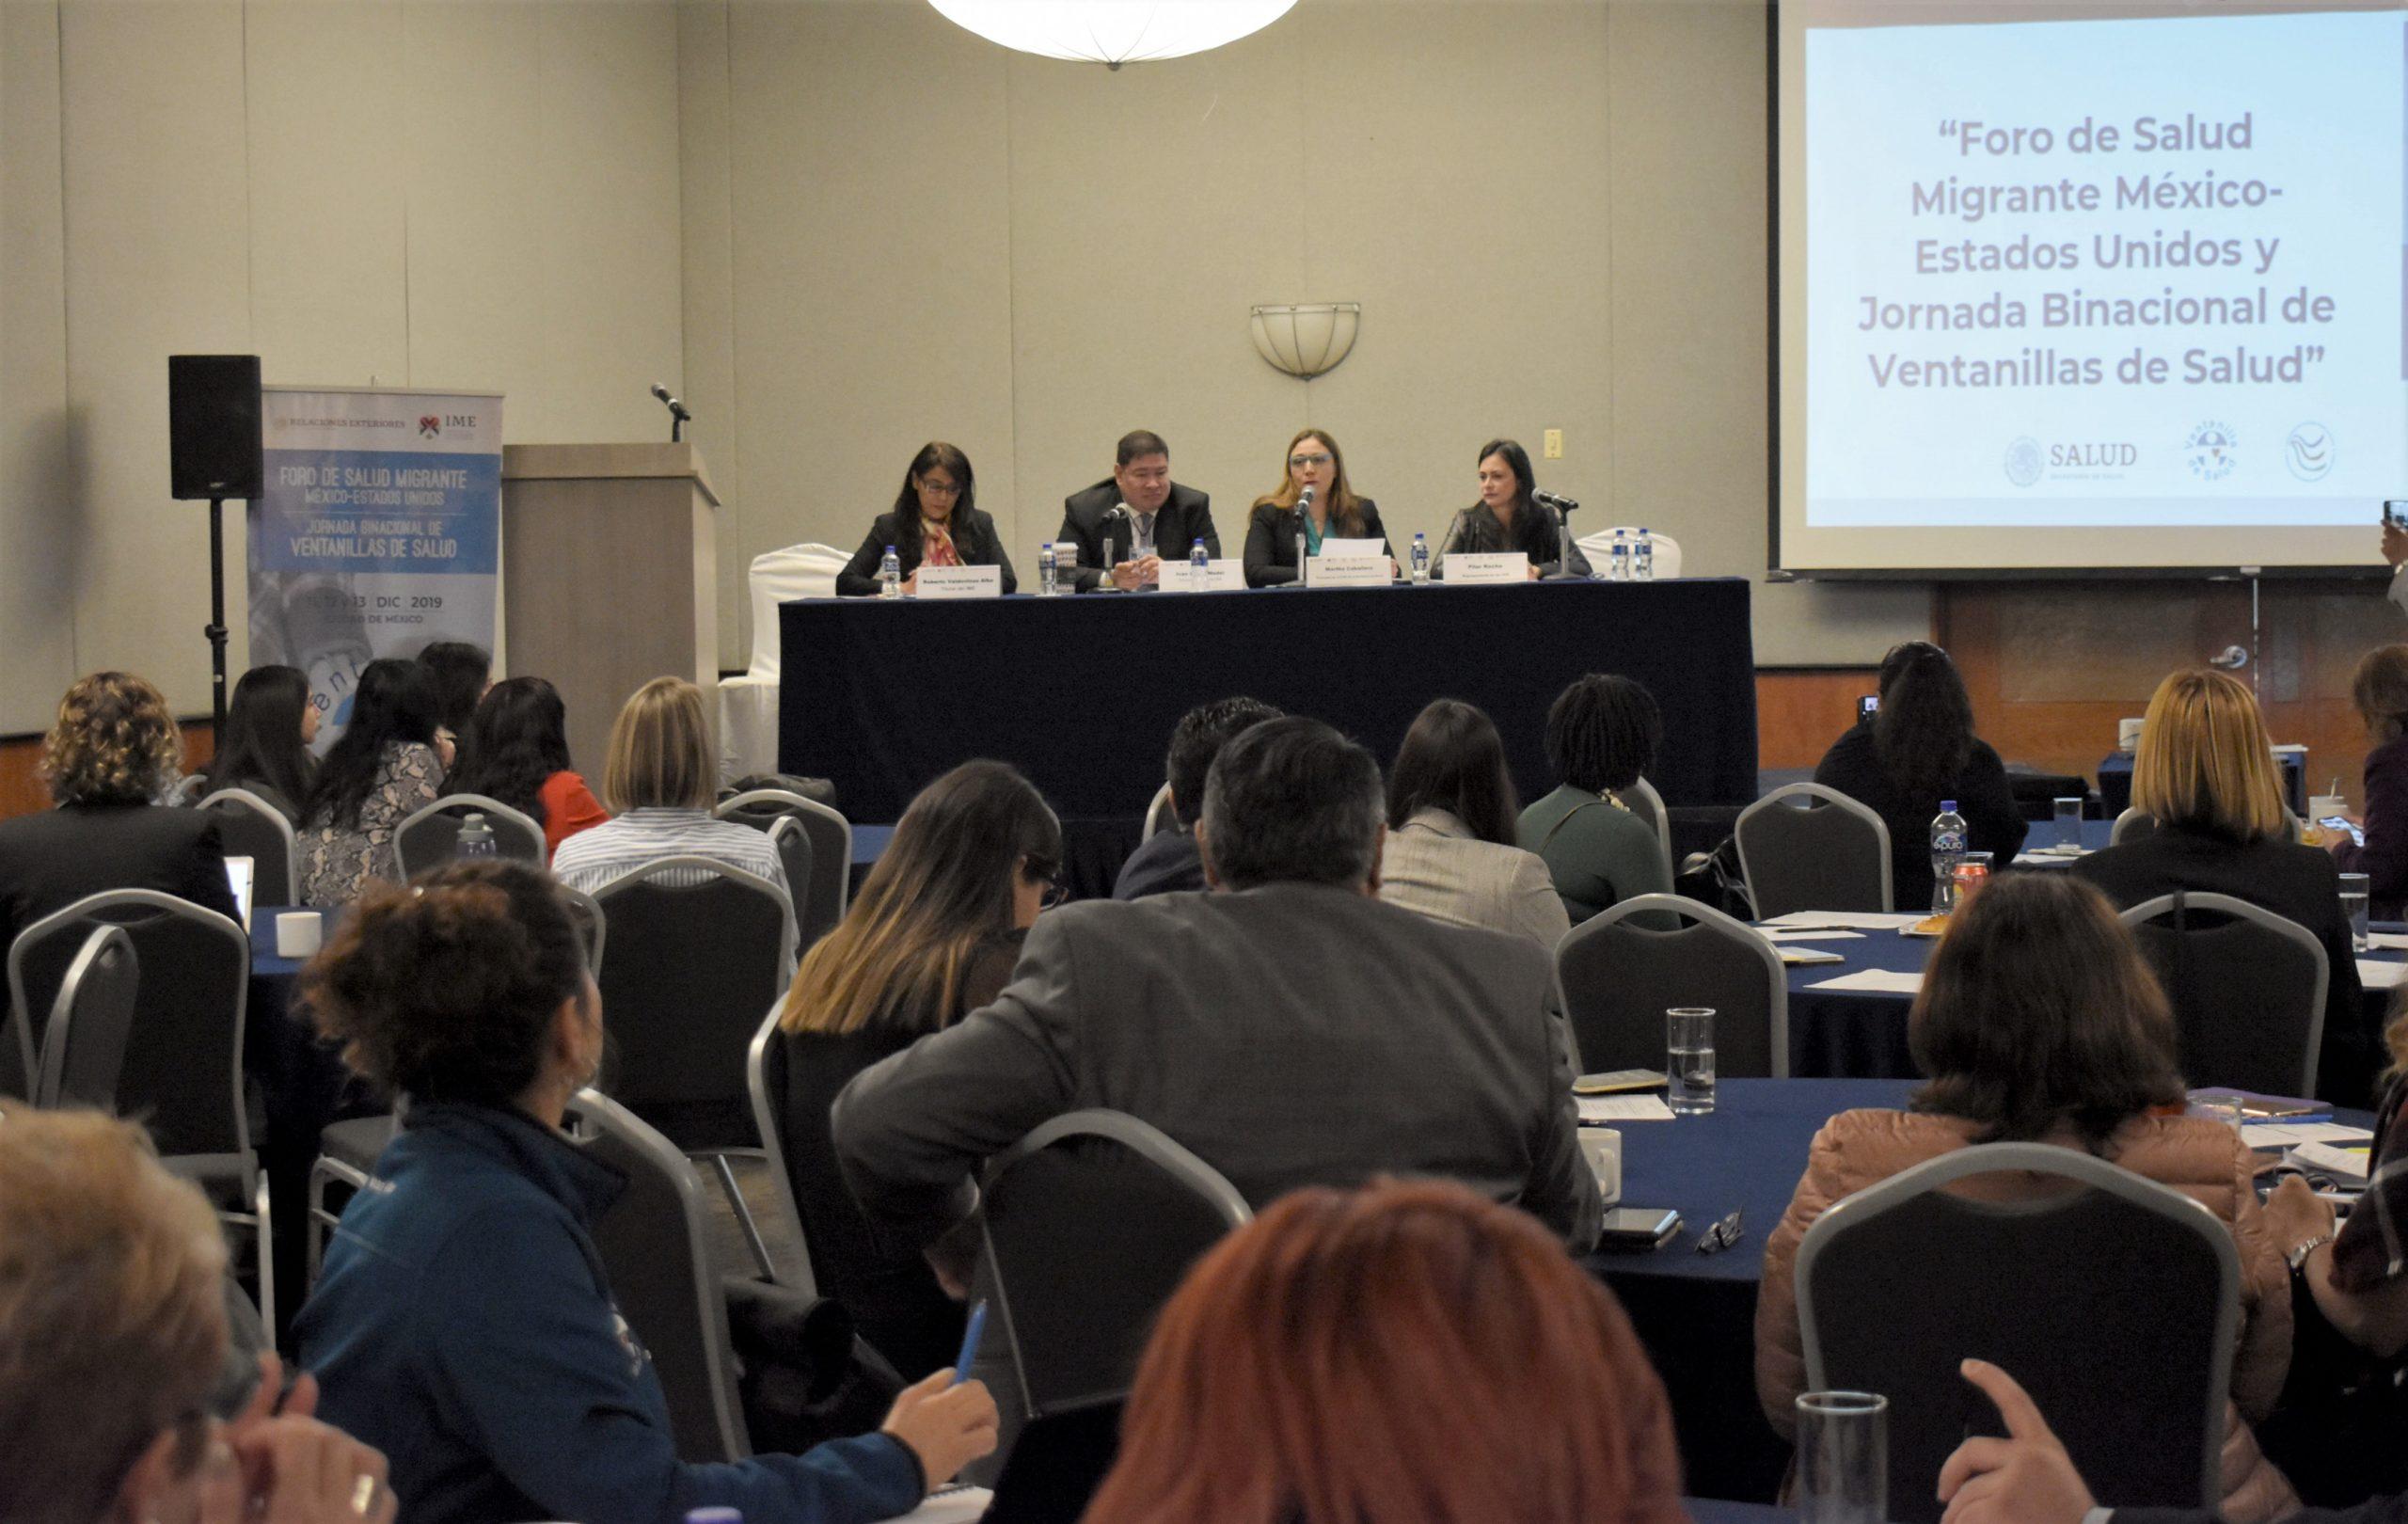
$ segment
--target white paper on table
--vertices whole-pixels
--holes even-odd
[[[1918,913],[1810,911],[1794,912],[1759,923],[1763,929],[1845,929],[1861,930],[1896,930],[1909,927],[1925,917]]]
[[[1818,982],[1806,987],[1814,990],[1915,994],[1921,990],[1922,973],[1876,969],[1862,969]]]
[[[1214,559],[1200,575],[1191,563],[1164,561],[1158,571],[1158,584],[1162,592],[1169,593],[1244,590],[1243,561],[1235,559]]]
[[[2397,988],[2408,981],[2408,962],[2374,960],[2360,958],[2355,960],[2361,983],[2364,988],[2381,990]]]
[[[911,1512],[895,1518],[892,1524],[974,1524],[984,1516],[993,1498],[992,1491],[982,1487],[963,1485],[954,1489],[935,1492]]]
[[[1526,554],[1519,552],[1458,552],[1446,556],[1441,567],[1442,579],[1450,585],[1490,585],[1521,583],[1529,580],[1530,561]]]
[[[1385,542],[1377,539],[1352,539],[1333,537],[1323,539],[1320,550],[1314,553],[1314,558],[1378,556],[1386,560],[1386,553]]]
[[[1394,579],[1387,556],[1376,553],[1361,556],[1324,554],[1308,559],[1304,580],[1307,587],[1333,587],[1388,586]]]
[[[925,600],[995,598],[1002,597],[1001,566],[930,566],[923,565],[918,571],[915,582],[916,596]]]
[[[2252,1148],[2294,1147],[2303,1143],[2334,1143],[2370,1142],[2373,1134],[2367,1129],[2331,1122],[2269,1123],[2246,1123],[2242,1130],[2242,1137]]]
[[[1836,964],[1846,961],[1839,952],[1802,946],[1776,945],[1775,950],[1781,961],[1787,966],[1812,966]]]
[[[1830,929],[1782,929],[1775,923],[1768,924],[1760,933],[1774,944],[1838,940],[1864,940],[1861,931]]]
[[[1662,1095],[1653,1093],[1621,1095],[1576,1096],[1579,1122],[1584,1125],[1603,1123],[1673,1119],[1673,1115]]]
[[[2408,935],[2377,932],[2369,935],[2368,942],[2373,948],[2394,950],[2408,950]]]

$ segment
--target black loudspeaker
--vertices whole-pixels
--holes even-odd
[[[263,484],[261,361],[257,356],[169,356],[172,498],[181,500],[253,499],[261,495]]]

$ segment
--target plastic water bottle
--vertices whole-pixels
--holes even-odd
[[[684,1524],[744,1524],[744,1515],[739,1509],[722,1506],[712,1506],[689,1510],[684,1516]]]
[[[1040,542],[1038,561],[1039,576],[1035,591],[1038,596],[1051,596],[1057,593],[1057,574],[1058,559],[1054,541]]]
[[[1630,548],[1625,532],[1617,529],[1609,552],[1608,580],[1615,582],[1629,581],[1631,573]]]
[[[455,840],[454,858],[460,860],[498,857],[499,853],[497,839],[483,813],[472,811],[464,818]]]
[[[1967,850],[1968,828],[1954,801],[1942,801],[1940,814],[1932,821],[1929,834],[1931,864],[1935,882],[1932,907],[1933,914],[1947,913],[1954,907],[1955,871]]]
[[[1652,531],[1642,526],[1640,530],[1633,548],[1632,564],[1633,579],[1640,581],[1652,581],[1654,574]]]
[[[1193,542],[1189,557],[1189,564],[1200,579],[1209,574],[1212,559],[1209,547],[1203,538],[1197,537]]]
[[[897,598],[901,596],[901,575],[898,556],[893,545],[886,547],[880,562],[878,576],[879,587],[879,598]]]
[[[1425,532],[1417,532],[1410,550],[1410,580],[1413,585],[1419,586],[1427,585],[1431,579],[1431,559]]]

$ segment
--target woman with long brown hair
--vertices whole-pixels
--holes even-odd
[[[2364,762],[2362,802],[2363,846],[2345,832],[2331,832],[2328,843],[2339,871],[2368,874],[2373,915],[2379,919],[2398,919],[2408,901],[2408,643],[2378,647],[2360,661],[2353,677],[2352,700],[2374,744]]]
[[[2287,1274],[2254,1192],[2255,1155],[2232,1129],[2213,1118],[2187,1117],[2169,1005],[2132,937],[2099,893],[2063,873],[2023,872],[1995,876],[1950,919],[1909,1016],[1909,1048],[1927,1081],[1903,1112],[1859,1109],[1831,1118],[1815,1136],[1793,1200],[1768,1238],[1756,1321],[1756,1382],[1763,1408],[1778,1431],[1791,1435],[1805,1369],[1794,1277],[1798,1251],[1811,1225],[1834,1202],[1930,1159],[1990,1141],[2043,1142],[2083,1151],[2195,1199],[2231,1230],[2242,1269],[2242,1328],[2235,1347],[2230,1396],[2247,1419],[2264,1418],[2282,1388],[2292,1331]],[[2289,1491],[2245,1442],[2229,1447],[2223,1517],[2239,1522],[2266,1519]],[[2017,1185],[1983,1176],[1972,1183],[2010,1193]]]
[[[1278,486],[1254,501],[1244,559],[1247,585],[1253,587],[1287,585],[1300,580],[1296,541],[1300,533],[1307,539],[1307,556],[1319,555],[1324,539],[1378,539],[1393,566],[1394,555],[1372,499],[1355,496],[1349,482],[1342,454],[1331,435],[1310,427],[1298,432],[1288,448],[1282,479]],[[1307,490],[1312,494],[1309,506],[1299,508]]]
[[[788,1167],[820,1290],[848,1309],[867,1339],[909,1379],[949,1364],[961,1337],[962,1314],[919,1255],[881,1247],[838,1171],[831,1137],[830,1109],[844,1086],[865,1069],[994,1000],[1010,976],[1022,934],[1033,922],[1062,865],[1060,825],[1035,788],[1006,763],[974,760],[943,775],[912,801],[842,923],[804,957],[780,1015],[787,1113]]]
[[[975,507],[974,473],[965,452],[950,443],[931,440],[914,454],[891,509],[875,519],[862,546],[837,578],[837,593],[844,596],[867,596],[879,594],[878,570],[887,548],[896,551],[904,594],[914,594],[920,566],[995,565],[1001,568],[1001,590],[1007,595],[1016,591],[1016,577],[992,516]]]
[[[1085,1524],[1460,1524],[1478,1519],[1642,1524],[1685,1519],[1668,1399],[1620,1305],[1535,1219],[1452,1183],[1383,1181],[1354,1192],[1315,1187],[1290,1194],[1206,1255],[1163,1310],[1124,1414],[1118,1460],[1085,1516]]]

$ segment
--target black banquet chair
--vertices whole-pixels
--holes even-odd
[[[494,833],[498,856],[545,865],[548,856],[543,828],[523,812],[489,797],[469,793],[445,795],[404,819],[395,829],[394,844],[399,872],[404,881],[452,858],[460,830],[468,814],[482,814]]]
[[[67,969],[47,1024],[32,1099],[39,1108],[75,1106],[114,1113],[125,1053],[135,1010],[139,981],[138,960],[130,937],[121,927],[103,925],[90,929]]]
[[[1701,902],[1673,895],[1645,895],[1618,902],[1573,929],[1557,947],[1557,965],[1580,1067],[1585,1072],[1667,1067],[1666,1010],[1675,1007],[1702,1007],[1716,1010],[1717,1072],[1723,1076],[1788,1078],[1790,1066],[1785,971],[1775,947],[1757,930]]]
[[[795,879],[789,867],[789,883],[794,893],[800,947],[808,948],[840,923],[848,906],[852,852],[852,829],[846,817],[830,805],[787,789],[763,788],[732,795],[714,807],[713,817],[771,833],[781,818],[793,818],[809,841],[809,879]]]
[[[2178,892],[2144,902],[2121,913],[2173,1005],[2180,1071],[2194,1085],[2231,1087],[2271,1094],[2305,1097],[2316,1093],[2330,973],[2324,946],[2307,929],[2246,901],[2217,894]]]
[[[227,788],[206,795],[196,807],[215,817],[225,856],[247,856],[253,860],[253,905],[256,909],[296,906],[301,903],[298,889],[298,855],[293,824],[283,812],[257,794],[244,788]]]
[[[1871,808],[1829,786],[1802,782],[1775,789],[1739,814],[1734,833],[1743,875],[1757,920],[1767,920],[1800,910],[1891,913],[1893,899],[1890,836],[1885,821]]]

